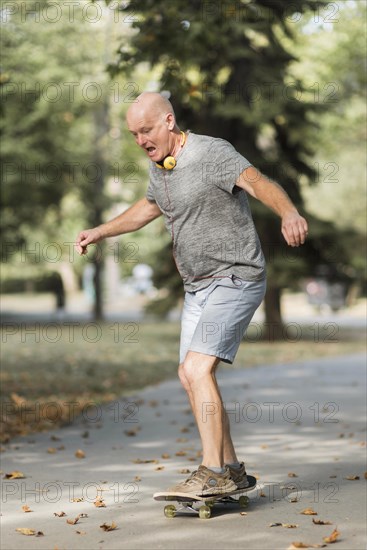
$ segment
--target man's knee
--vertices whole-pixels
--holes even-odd
[[[184,388],[188,391],[189,389],[189,383],[186,377],[185,371],[184,368],[184,363],[180,363],[178,369],[178,375],[181,383]]]
[[[214,372],[215,369],[219,362],[218,358],[195,352],[188,352],[184,361],[180,366],[180,372],[182,377],[186,383],[191,384],[203,377]]]

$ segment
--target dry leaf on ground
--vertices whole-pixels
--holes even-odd
[[[26,477],[23,472],[15,470],[7,474],[5,474],[4,478],[7,479],[21,479]]]
[[[317,512],[316,512],[311,508],[307,508],[305,509],[301,512],[299,513],[306,515],[318,515]]]
[[[318,519],[314,519],[313,517],[312,522],[316,525],[330,525],[333,523],[330,521],[325,521]]]
[[[294,529],[299,526],[298,525],[297,523],[271,523],[270,522],[269,527],[284,527],[287,529]]]
[[[346,480],[359,480],[360,478],[360,476],[356,475],[350,475],[344,478]]]
[[[321,548],[327,546],[324,544],[311,544],[300,542],[292,542],[290,546],[289,545],[288,550],[292,550],[300,548]]]
[[[62,517],[66,516],[66,513],[62,511],[61,512],[57,513],[59,512],[54,512],[54,516],[58,517]]]
[[[332,533],[328,537],[324,537],[323,539],[327,544],[336,542],[340,534],[340,532],[335,528]]]
[[[40,531],[37,531],[37,533],[34,529],[24,528],[16,528],[16,531],[24,535],[29,536],[35,536],[39,537],[40,536],[44,536],[44,533]]]
[[[151,459],[143,460],[138,458],[138,459],[133,460],[132,462],[136,464],[142,464],[153,463],[157,464],[160,462],[156,459]]]
[[[75,456],[80,459],[85,458],[85,454],[83,450],[79,449],[75,452]]]
[[[106,505],[104,501],[101,497],[99,497],[94,501],[94,505],[97,507],[106,507]]]
[[[292,472],[289,472],[288,475],[288,477],[293,478],[299,477],[298,476],[298,475]]]
[[[77,516],[73,519],[68,519],[65,521],[69,524],[74,525],[79,521],[80,517],[80,515]]]
[[[117,527],[117,525],[112,521],[111,525],[109,525],[105,523],[99,526],[105,531],[111,531],[116,529]]]
[[[24,505],[23,504],[22,509],[25,513],[29,512],[33,512],[34,511],[30,509],[28,505]]]

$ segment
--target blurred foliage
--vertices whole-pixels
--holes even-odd
[[[91,253],[88,258],[78,258],[73,246],[76,234],[83,228],[95,225],[118,214],[133,201],[142,196],[146,187],[146,167],[132,139],[122,125],[135,83],[117,77],[113,82],[105,69],[120,39],[131,32],[128,25],[120,26],[115,22],[112,11],[100,4],[98,13],[103,14],[93,20],[94,13],[82,11],[87,3],[78,2],[72,7],[43,1],[2,3],[1,42],[3,56],[0,77],[2,103],[0,128],[2,143],[0,158],[2,174],[1,226],[2,234],[1,260],[7,264],[2,266],[3,291],[21,273],[22,278],[32,280],[43,270],[59,270],[63,278],[66,272],[81,279],[85,264],[103,255]],[[142,66],[136,73],[143,84],[150,75]],[[119,264],[122,276],[132,267],[122,260]],[[53,260],[48,252],[53,245],[58,260]]]
[[[309,240],[304,248],[290,251],[281,238],[279,219],[256,201],[252,201],[253,214],[268,261],[269,282],[278,295],[273,311],[279,310],[280,289],[297,285],[298,278],[311,273],[319,263],[328,263],[334,276],[353,276],[365,266],[361,252],[364,221],[360,196],[364,191],[362,156],[365,75],[363,67],[365,3],[349,2],[346,10],[338,3],[298,0],[289,5],[279,0],[204,2],[188,0],[125,2],[97,2],[102,16],[93,23],[86,20],[81,3],[73,7],[74,19],[66,8],[53,23],[42,17],[42,9],[57,9],[44,0],[24,2],[14,0],[8,12],[1,1],[2,12],[1,123],[2,204],[1,208],[2,258],[8,261],[4,277],[31,276],[33,266],[55,269],[66,266],[80,278],[87,259],[76,258],[70,251],[78,230],[114,216],[144,194],[147,183],[147,164],[143,153],[134,144],[123,122],[125,112],[135,95],[146,89],[170,90],[180,126],[227,139],[261,171],[282,184],[303,213],[305,196],[311,228]],[[121,276],[128,276],[136,263],[127,261],[124,247],[132,243],[138,251],[136,261],[149,263],[154,269],[155,285],[168,289],[157,309],[164,315],[182,295],[182,285],[172,259],[171,246],[160,219],[136,234],[122,237],[118,255]],[[46,254],[31,254],[38,242],[42,252],[49,242],[57,242],[62,252],[60,262],[49,261]],[[326,101],[333,89],[324,87],[337,82],[337,102]],[[334,162],[338,164],[336,186],[333,181]],[[103,254],[111,254],[112,245],[106,245]],[[330,12],[332,6],[339,6],[336,16]],[[102,178],[95,177],[101,166]]]
[[[291,68],[301,66],[308,54],[302,34],[311,25],[323,27],[335,19],[328,2],[299,0],[289,5],[280,1],[258,0],[244,3],[227,0],[219,3],[202,3],[180,0],[170,2],[145,0],[138,3],[124,3],[119,8],[122,13],[130,13],[134,7],[134,34],[128,44],[121,44],[117,61],[109,67],[111,74],[127,74],[142,61],[160,69],[159,89],[169,91],[181,127],[227,139],[264,174],[280,183],[298,207],[304,212],[302,188],[317,183],[320,170],[313,160],[318,148],[315,136],[320,132],[320,118],[329,108],[323,101],[315,100],[314,93],[300,71],[291,72]],[[266,302],[267,322],[281,324],[280,304],[281,288],[295,287],[302,276],[315,274],[320,264],[328,264],[330,277],[350,278],[353,252],[352,243],[359,242],[354,231],[340,233],[332,220],[325,221],[310,215],[310,237],[303,249],[289,250],[280,232],[280,220],[258,201],[251,201],[255,221],[267,260],[269,280]],[[176,272],[167,243],[160,253],[155,272],[157,284],[169,288],[170,294],[150,307],[163,313],[171,307],[175,297],[180,295]],[[330,58],[318,59],[313,62],[323,66],[328,64]],[[360,59],[357,42],[355,54]]]

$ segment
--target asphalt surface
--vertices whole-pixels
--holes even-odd
[[[258,486],[249,494],[250,504],[244,511],[235,505],[216,506],[210,519],[205,520],[188,513],[167,520],[163,513],[164,503],[152,500],[152,494],[188,476],[181,471],[193,470],[200,462],[200,442],[184,394],[176,380],[163,383],[104,407],[85,409],[80,417],[74,419],[70,403],[71,424],[65,428],[18,438],[2,448],[1,545],[2,549],[187,549],[286,549],[294,542],[319,546],[336,529],[339,533],[335,547],[339,550],[366,548],[366,423],[366,356],[360,355],[248,369],[220,369],[218,376],[227,410],[232,421],[232,433],[240,458],[246,461],[248,473],[258,477]],[[12,479],[4,477],[15,471],[23,472],[24,478]],[[22,534],[17,528],[33,529],[36,534],[29,536]],[[301,512],[310,507],[317,515],[306,515]],[[94,505],[98,495],[105,506]],[[83,451],[85,458],[74,456],[77,450]],[[103,524],[117,528],[107,531],[102,528]],[[313,520],[331,523],[324,525],[314,524]],[[24,512],[22,506],[28,506],[33,512]],[[75,524],[66,522],[78,518]],[[210,414],[210,406],[203,413]]]

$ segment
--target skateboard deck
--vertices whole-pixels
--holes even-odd
[[[211,510],[215,504],[219,503],[226,504],[230,503],[239,505],[240,508],[246,508],[249,502],[249,498],[242,494],[253,490],[256,486],[257,481],[255,477],[248,475],[247,478],[249,482],[248,487],[244,488],[228,493],[221,495],[211,495],[197,496],[180,493],[174,494],[170,492],[158,492],[153,495],[153,498],[158,501],[175,502],[177,503],[178,507],[173,504],[166,505],[164,509],[164,515],[168,518],[174,518],[178,512],[186,512],[188,511],[196,513],[202,519],[207,519],[211,517]],[[198,507],[194,505],[198,503],[205,503]],[[240,495],[238,499],[232,497],[237,495]]]

